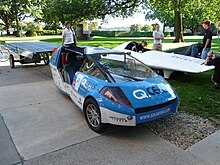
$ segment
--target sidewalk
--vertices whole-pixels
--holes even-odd
[[[219,165],[220,163],[220,130],[206,138],[194,145],[186,150],[192,153],[197,156],[202,158],[214,165]]]

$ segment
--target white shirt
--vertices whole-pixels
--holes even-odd
[[[74,43],[73,35],[75,35],[75,33],[73,29],[69,29],[65,28],[63,31],[62,36],[64,36],[64,44],[70,44]]]
[[[153,30],[153,37],[157,37],[164,36],[163,32],[155,30],[154,32]],[[160,40],[155,40],[154,38],[154,44],[161,44],[163,42]]]

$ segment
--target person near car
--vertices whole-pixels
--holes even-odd
[[[162,39],[164,39],[164,35],[162,31],[160,31],[160,25],[159,24],[155,24],[155,29],[157,30],[153,31],[153,36],[154,40],[153,49],[154,50],[162,51]]]
[[[133,41],[128,44],[125,48],[126,49],[131,50],[137,52],[142,52],[142,53],[146,51],[147,51],[151,50],[144,47],[147,46],[147,41],[143,40],[138,44],[138,43]]]
[[[62,46],[68,47],[72,47],[76,45],[77,43],[77,38],[75,32],[71,27],[71,25],[69,21],[68,20],[65,24],[65,28],[62,33]]]
[[[209,20],[205,20],[203,23],[203,27],[205,30],[203,40],[203,49],[201,54],[201,58],[204,59],[206,59],[208,52],[210,52],[211,48],[212,37],[212,33],[210,29],[211,23]]]
[[[220,57],[216,57],[216,56],[213,52],[209,52],[206,59],[205,64],[211,66],[211,65],[215,66],[214,75],[213,74],[212,79],[214,83],[215,88],[218,89],[220,86]]]
[[[202,51],[203,47],[202,43],[197,43],[199,44],[194,44],[190,45],[186,51],[185,51],[184,55],[193,57],[197,57]]]

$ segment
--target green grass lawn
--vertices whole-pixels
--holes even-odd
[[[211,78],[213,71],[209,71],[202,73],[198,74],[194,74],[188,73],[187,74],[181,73],[174,73],[168,81],[174,88],[177,92],[179,96],[180,100],[179,110],[182,110],[196,114],[206,118],[216,118],[220,116],[220,89],[214,89],[213,84]],[[122,43],[129,41],[134,41],[139,42],[144,39],[149,43],[148,48],[152,48],[153,38],[115,38],[95,37],[94,40],[86,41],[79,41],[77,45],[98,46],[109,48],[112,48]],[[36,39],[49,42],[57,43],[61,44],[61,36],[53,36],[55,37],[48,36],[50,37],[37,37],[33,39],[37,40]],[[212,50],[218,53],[220,44],[218,37],[213,37],[212,46]],[[202,41],[202,36],[198,37],[184,37],[186,43],[196,43]],[[172,47],[178,44],[171,44],[174,38],[166,38],[163,42],[163,49],[166,49],[167,46]],[[4,42],[7,38],[3,40],[0,36],[0,41]],[[14,40],[11,37],[10,40]],[[178,45],[181,46],[181,44]],[[30,39],[32,38],[27,38]]]

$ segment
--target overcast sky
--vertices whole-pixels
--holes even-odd
[[[106,17],[108,21],[107,23],[102,24],[102,27],[106,28],[123,27],[129,27],[133,24],[141,24],[143,25],[155,23],[159,23],[159,21],[158,20],[150,21],[146,21],[145,18],[145,14],[143,13],[135,13],[134,16],[126,18],[127,19],[118,18]]]

